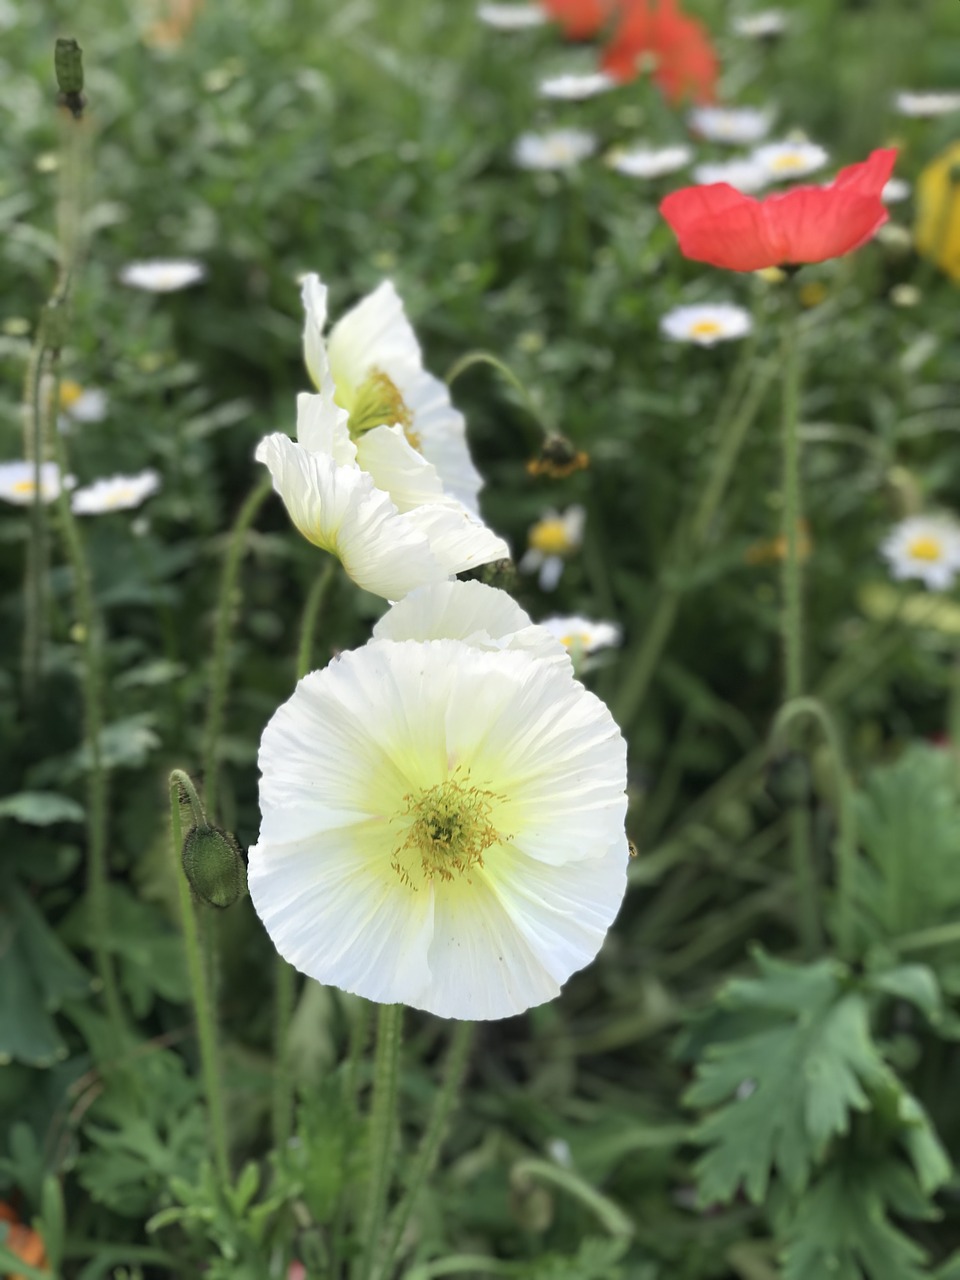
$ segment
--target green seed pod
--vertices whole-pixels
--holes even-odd
[[[208,826],[194,826],[188,832],[183,843],[182,860],[183,870],[195,895],[208,905],[221,909],[231,906],[246,892],[246,869],[240,849],[233,836],[219,828]]]
[[[71,38],[57,38],[56,43],[54,60],[56,76],[59,90],[65,95],[78,95],[82,93],[84,85],[84,78],[81,48],[76,40]]]

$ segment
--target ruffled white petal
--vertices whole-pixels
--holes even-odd
[[[305,311],[304,344],[305,364],[315,386],[321,388],[329,372],[329,365],[323,336],[327,318],[327,288],[316,274],[311,273],[304,277],[302,285],[302,299]]]
[[[359,465],[373,476],[377,487],[387,492],[400,511],[407,511],[425,504],[458,505],[455,498],[448,496],[434,466],[407,441],[402,426],[379,426],[363,433],[356,444],[356,455]]]
[[[332,383],[328,383],[320,394],[299,393],[297,399],[297,440],[307,451],[329,455],[338,465],[347,466],[355,464],[357,460],[357,449],[350,435],[347,425],[348,414],[334,403],[332,392]]]
[[[401,518],[422,533],[435,555],[446,566],[446,577],[492,561],[509,558],[510,549],[507,543],[484,525],[463,507],[446,505],[420,506],[403,514]]]
[[[375,368],[392,376],[396,367],[407,365],[418,367],[421,362],[420,347],[392,281],[384,281],[378,288],[364,298],[334,325],[327,339],[328,357],[339,392],[343,384],[353,392]],[[340,401],[349,408],[347,398]]]
[[[445,490],[473,512],[478,512],[477,496],[484,483],[471,458],[467,442],[465,418],[453,405],[446,384],[420,367],[414,372],[407,370],[397,373],[396,382],[411,413],[423,456],[435,467]]]

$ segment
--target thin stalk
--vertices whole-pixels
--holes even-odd
[[[783,560],[781,630],[784,659],[785,702],[795,699],[803,694],[803,644],[802,567],[800,557],[799,525],[802,518],[799,417],[800,377],[798,318],[798,309],[795,301],[791,300],[790,310],[785,320],[783,341],[782,462],[783,533],[785,552]]]
[[[369,1139],[371,1159],[367,1197],[362,1220],[363,1251],[359,1269],[356,1273],[358,1280],[371,1280],[385,1214],[390,1185],[397,1124],[397,1105],[403,1006],[394,1004],[379,1006],[376,1052],[374,1066],[373,1096],[369,1127]]]
[[[45,585],[49,556],[46,511],[42,495],[41,468],[45,452],[44,408],[42,390],[46,354],[45,326],[42,322],[29,356],[24,388],[24,458],[33,462],[34,489],[30,515],[30,538],[27,546],[24,594],[24,622],[22,664],[24,694],[27,705],[33,702],[38,684],[47,629]]]
[[[338,562],[333,557],[329,557],[324,567],[311,585],[304,608],[302,617],[297,659],[297,680],[302,679],[313,667],[313,646],[317,620],[333,582]]]
[[[600,1224],[612,1237],[629,1238],[636,1232],[633,1221],[619,1206],[598,1191],[573,1171],[543,1159],[529,1158],[517,1162],[511,1170],[511,1182],[516,1189],[520,1189],[526,1184],[537,1182],[547,1183],[569,1194],[592,1213]]]
[[[217,789],[217,750],[222,727],[229,675],[229,645],[234,614],[234,600],[240,566],[245,548],[246,535],[261,507],[272,490],[272,478],[268,474],[258,482],[243,504],[232,528],[225,557],[219,594],[213,650],[210,688],[204,737],[203,766],[203,781],[207,810],[212,820],[216,815]]]
[[[369,1001],[361,1000],[351,1024],[347,1056],[343,1070],[341,1104],[350,1117],[356,1117],[359,1110],[359,1083],[360,1065],[369,1038],[373,1007]],[[344,1189],[341,1184],[330,1234],[330,1256],[336,1261],[340,1260],[347,1208]]]
[[[469,369],[478,365],[487,365],[495,369],[518,394],[524,406],[544,437],[551,433],[551,427],[544,419],[541,409],[525,385],[509,366],[497,356],[484,350],[475,350],[466,353],[455,362],[447,372],[444,379],[448,387],[452,387],[453,383]]]
[[[405,1194],[390,1220],[387,1230],[386,1242],[380,1256],[380,1264],[375,1273],[379,1280],[388,1280],[405,1231],[422,1189],[435,1167],[450,1116],[455,1106],[465,1073],[474,1030],[473,1023],[456,1022],[444,1068],[443,1079],[440,1090],[436,1096],[427,1127],[411,1166]]]
[[[169,778],[169,791],[174,872],[177,885],[188,971],[197,1029],[202,1078],[209,1116],[211,1152],[218,1176],[225,1184],[229,1177],[229,1151],[225,1108],[221,1087],[221,1075],[218,1058],[216,1024],[190,886],[182,866],[183,837],[180,808],[184,795],[190,803],[195,821],[202,820],[203,810],[192,781],[182,770],[173,770]]]

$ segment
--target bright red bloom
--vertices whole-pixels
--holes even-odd
[[[887,220],[888,214],[881,198],[882,188],[891,175],[897,152],[890,148],[873,151],[866,161],[845,168],[826,186],[802,185],[761,200],[749,197],[725,183],[690,187],[671,193],[661,202],[660,211],[677,236],[681,252],[689,259],[732,270],[751,271],[767,267],[819,262],[841,256],[863,245]]]
[[[574,40],[587,39],[598,33],[609,21],[617,0],[540,0],[541,6],[554,20],[560,24],[567,38]]]
[[[677,104],[690,96],[701,103],[714,101],[718,71],[718,60],[705,29],[698,21],[683,14],[677,9],[676,0],[657,0],[654,8],[649,0],[623,0],[620,19],[611,42],[604,52],[601,65],[604,71],[624,83],[638,76],[645,56],[651,60],[654,80],[668,101]]]

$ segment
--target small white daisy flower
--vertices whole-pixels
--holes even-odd
[[[953,113],[960,110],[960,92],[950,91],[925,91],[921,92],[901,91],[895,95],[894,102],[895,109],[902,115],[920,118],[930,118]]]
[[[155,470],[149,469],[135,475],[117,475],[99,480],[74,492],[71,499],[71,507],[75,514],[90,515],[137,508],[160,488],[161,478]]]
[[[588,656],[603,648],[614,647],[621,643],[622,631],[619,625],[609,622],[596,622],[577,615],[569,616],[554,616],[544,619],[539,625],[555,637],[568,652],[576,656]]]
[[[617,81],[605,73],[596,71],[584,73],[566,73],[543,78],[538,85],[538,92],[541,97],[558,100],[577,101],[585,100],[607,92],[617,86]]]
[[[818,145],[804,141],[785,142],[767,144],[755,149],[750,156],[750,161],[767,174],[770,181],[781,181],[805,176],[822,168],[830,160],[826,150]]]
[[[728,303],[707,304],[679,306],[663,316],[660,321],[661,332],[673,341],[689,342],[702,346],[712,346],[718,342],[740,338],[749,333],[753,327],[750,314],[742,308]]]
[[[102,421],[106,416],[109,402],[106,392],[99,388],[86,388],[72,379],[61,379],[59,386],[59,405],[61,412],[74,422],[88,424]]]
[[[605,163],[616,171],[629,177],[645,179],[657,177],[675,172],[687,166],[693,158],[693,152],[690,147],[683,145],[654,148],[639,145],[629,148],[618,147],[612,150],[605,156]]]
[[[573,168],[595,152],[597,144],[595,135],[580,129],[567,128],[549,131],[541,134],[529,132],[522,134],[516,141],[513,151],[513,160],[519,167],[530,170],[560,170]]]
[[[505,31],[523,30],[543,25],[549,20],[546,11],[537,4],[513,3],[486,3],[478,6],[476,12],[480,21],[493,28]]]
[[[910,195],[911,187],[907,181],[894,177],[886,182],[881,191],[881,198],[885,204],[898,203],[907,199]]]
[[[119,271],[119,280],[128,286],[151,292],[162,293],[178,291],[196,284],[206,277],[206,266],[195,260],[156,259],[130,262]]]
[[[725,183],[744,193],[753,193],[760,190],[768,184],[769,176],[766,170],[747,157],[721,162],[705,162],[694,167],[692,173],[695,183],[702,185]]]
[[[36,491],[34,462],[30,461],[12,461],[0,463],[0,500],[16,505],[26,506],[33,504]],[[67,477],[61,486],[60,468],[55,462],[43,462],[40,467],[40,495],[43,503],[50,503],[58,497],[61,487],[70,488],[73,483],[73,477]]]
[[[705,106],[692,109],[687,119],[692,130],[709,141],[736,145],[757,142],[768,134],[774,116],[770,110],[747,107],[717,107]]]
[[[783,34],[789,26],[789,16],[781,9],[770,9],[733,18],[732,29],[734,34],[751,39],[773,39]]]
[[[258,842],[249,850],[249,886],[253,904],[278,951],[295,967],[317,980],[383,1003],[403,1003],[444,1017],[474,1020],[508,1017],[554,998],[570,975],[594,959],[620,906],[626,885],[626,749],[609,711],[563,668],[516,649],[489,650],[462,639],[439,638],[424,641],[375,639],[304,678],[264,730],[259,756],[262,822]]]
[[[528,536],[528,548],[518,565],[521,572],[537,572],[540,589],[549,592],[555,589],[562,574],[566,559],[576,553],[582,545],[586,513],[581,505],[570,505],[563,514],[551,509],[529,529]]]
[[[953,517],[944,515],[923,515],[906,518],[895,526],[881,545],[881,552],[887,561],[895,579],[918,578],[931,590],[941,591],[950,588],[960,568],[960,524]]]

